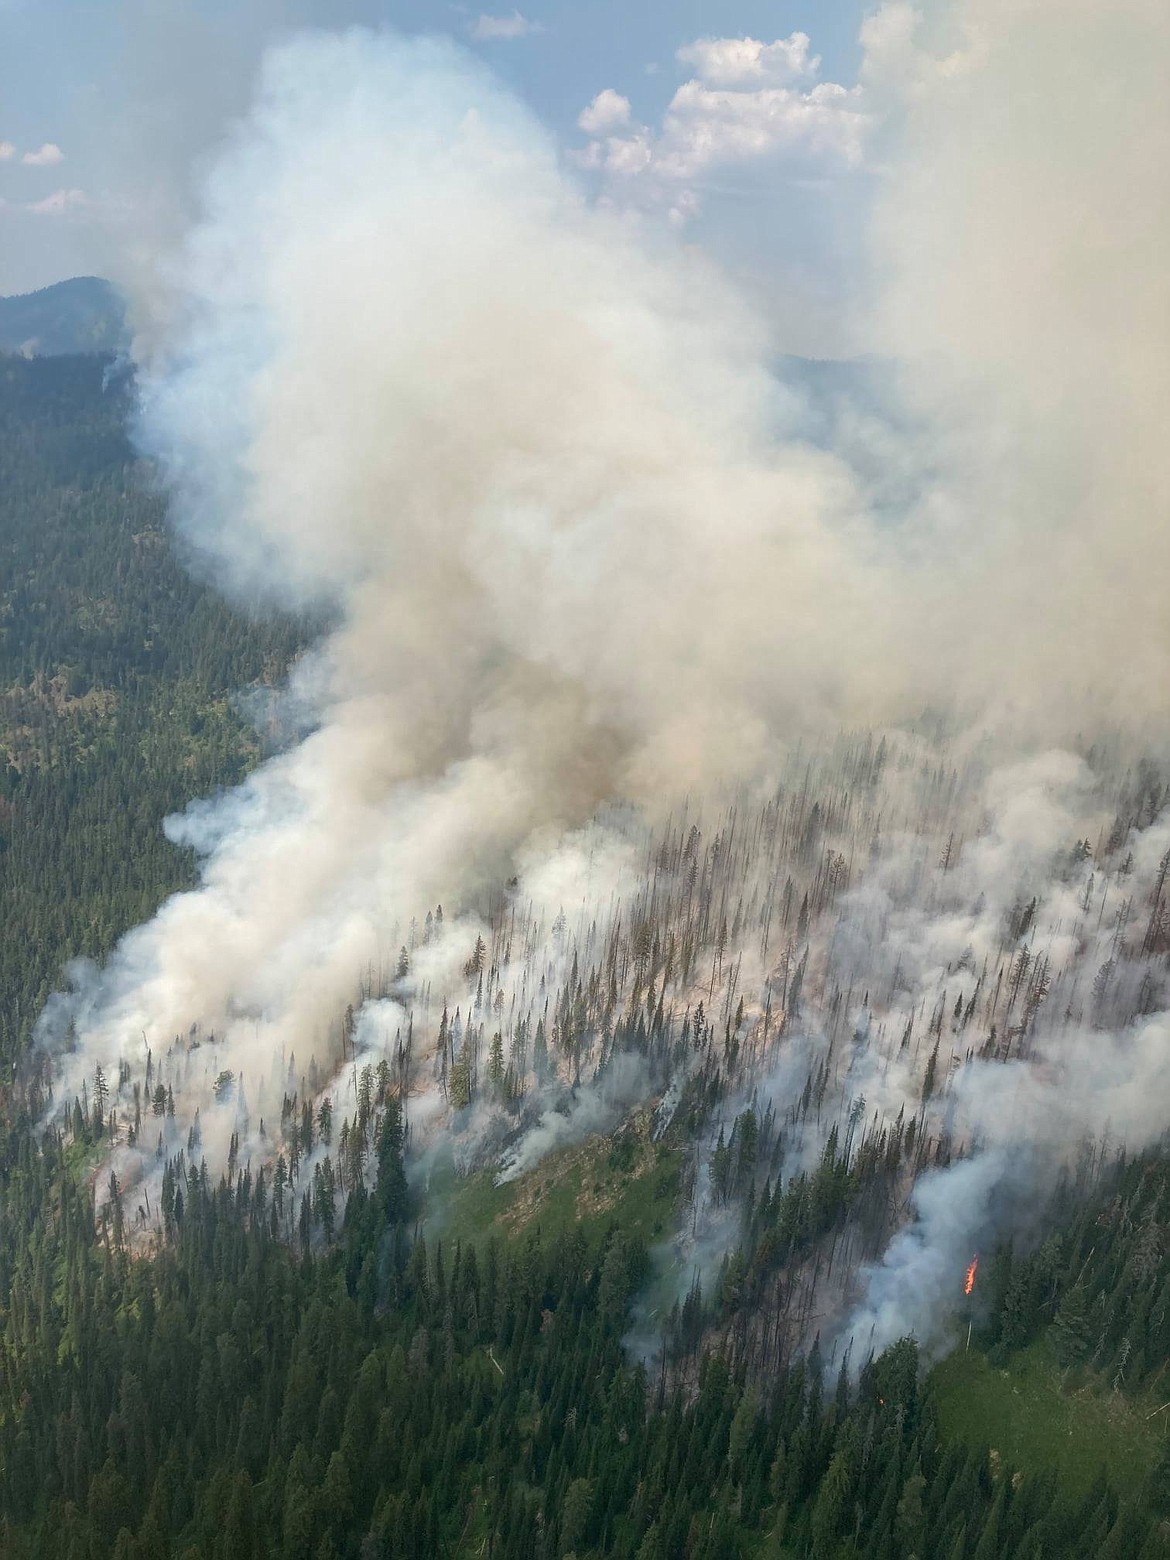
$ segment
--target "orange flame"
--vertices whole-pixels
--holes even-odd
[[[978,1265],[978,1257],[975,1256],[967,1268],[964,1285],[964,1294],[969,1297],[973,1291]]]

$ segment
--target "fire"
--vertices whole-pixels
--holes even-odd
[[[978,1266],[978,1257],[975,1256],[967,1268],[965,1277],[964,1288],[964,1295],[970,1296],[973,1290]]]

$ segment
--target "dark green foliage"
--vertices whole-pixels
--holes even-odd
[[[1052,1329],[1053,1345],[1061,1364],[1072,1365],[1081,1364],[1087,1355],[1090,1339],[1090,1328],[1087,1299],[1083,1284],[1078,1282],[1068,1291],[1056,1313]]]
[[[1090,1370],[1108,1386],[1136,1390],[1164,1377],[1170,1353],[1170,1161],[1159,1152],[1120,1161],[1090,1196],[1074,1183],[1061,1190],[1049,1211],[1048,1222],[1060,1230],[1029,1253],[1001,1256],[996,1266],[998,1304],[987,1325],[986,1336],[1003,1349],[1015,1349],[1044,1333],[1060,1365]]]

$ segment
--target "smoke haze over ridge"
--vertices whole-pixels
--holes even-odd
[[[141,444],[160,462],[180,530],[228,590],[325,611],[336,625],[293,675],[314,729],[229,796],[194,806],[170,829],[204,857],[202,887],[174,899],[46,1013],[45,1036],[74,1025],[78,1049],[61,1056],[65,1102],[93,1072],[199,1027],[215,1037],[215,1066],[246,1077],[250,1105],[280,1103],[275,1060],[316,1054],[369,967],[393,958],[411,920],[439,903],[468,917],[419,955],[416,983],[455,984],[487,894],[515,873],[557,879],[561,840],[617,799],[653,818],[680,797],[740,786],[763,795],[794,743],[849,727],[898,728],[930,706],[959,711],[968,734],[944,752],[958,763],[990,737],[1012,753],[1120,727],[1161,749],[1170,690],[1170,532],[1160,434],[1167,424],[1164,131],[1156,59],[1166,57],[1170,21],[1146,0],[1123,3],[1108,70],[1129,89],[1077,96],[1079,127],[1070,141],[1067,94],[1101,58],[1097,23],[1069,37],[1065,8],[972,0],[922,22],[949,32],[941,54],[918,48],[906,6],[878,13],[898,49],[870,47],[869,91],[890,106],[875,230],[880,273],[874,337],[899,362],[914,429],[862,429],[907,476],[918,499],[895,524],[875,520],[850,460],[785,435],[800,419],[769,367],[769,333],[711,267],[639,219],[588,204],[538,124],[488,73],[451,44],[362,33],[303,35],[268,54],[255,102],[208,176],[203,215],[168,270],[168,325],[141,363]],[[559,887],[568,902],[609,901],[636,869],[606,833]],[[1013,864],[986,861],[972,899]],[[1079,782],[1057,754],[1048,790]],[[207,1157],[226,1160],[228,1121]]]

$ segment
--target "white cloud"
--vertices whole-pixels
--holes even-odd
[[[714,89],[692,80],[679,88],[668,109],[659,143],[658,162],[666,174],[684,181],[720,164],[754,159],[769,154],[802,151],[828,155],[851,165],[860,161],[867,121],[859,88],[849,88],[833,83],[820,83],[805,93],[785,88],[767,88],[752,92]]]
[[[7,161],[12,159],[16,153],[16,148],[14,144],[8,141],[0,141],[0,161]]]
[[[23,209],[38,215],[57,216],[66,214],[70,210],[88,203],[85,192],[76,188],[62,188],[37,201],[26,203]]]
[[[679,49],[676,56],[681,63],[693,67],[699,80],[709,85],[722,87],[786,85],[803,77],[815,77],[820,64],[819,56],[809,57],[810,38],[802,32],[795,32],[787,38],[768,43],[750,38],[703,38]]]
[[[810,177],[829,165],[853,167],[861,162],[873,119],[867,86],[814,81],[821,60],[810,53],[809,36],[798,32],[770,43],[750,38],[704,38],[678,49],[677,58],[697,73],[677,89],[658,128],[636,122],[628,100],[610,87],[599,93],[581,113],[577,124],[592,139],[574,155],[578,165],[609,180],[609,199],[664,208],[675,222],[684,222],[699,209],[702,179],[720,169],[780,158],[812,164],[803,171]],[[882,20],[873,41],[879,48],[881,27],[900,20],[901,6],[890,6],[899,16]]]
[[[591,102],[580,114],[577,122],[580,129],[592,136],[600,136],[628,124],[631,118],[631,107],[628,99],[614,90],[607,88],[597,94]]]
[[[605,142],[599,162],[611,173],[619,175],[631,175],[641,173],[655,163],[656,147],[651,134],[645,127],[636,127],[630,135],[610,138]]]
[[[45,142],[38,150],[24,153],[21,160],[25,164],[31,166],[52,166],[61,163],[64,159],[64,155],[59,146],[54,143]]]
[[[525,37],[542,30],[541,26],[523,15],[519,10],[514,10],[510,15],[498,16],[481,13],[471,27],[471,36],[478,41],[492,41],[511,40]]]
[[[699,208],[698,192],[690,186],[718,169],[761,162],[769,158],[801,159],[853,167],[861,162],[870,123],[861,88],[823,82],[806,91],[771,87],[752,92],[713,89],[694,79],[678,88],[658,131],[629,119],[606,122],[605,113],[593,115],[597,99],[580,116],[579,125],[594,138],[575,155],[578,166],[606,175],[614,184],[625,182],[624,197],[667,206],[675,220],[683,220]],[[636,192],[629,182],[636,178],[641,182]]]
[[[36,201],[12,201],[0,196],[0,209],[9,213],[51,217],[63,216],[80,207],[87,207],[92,204],[85,192],[78,188],[61,188]]]

